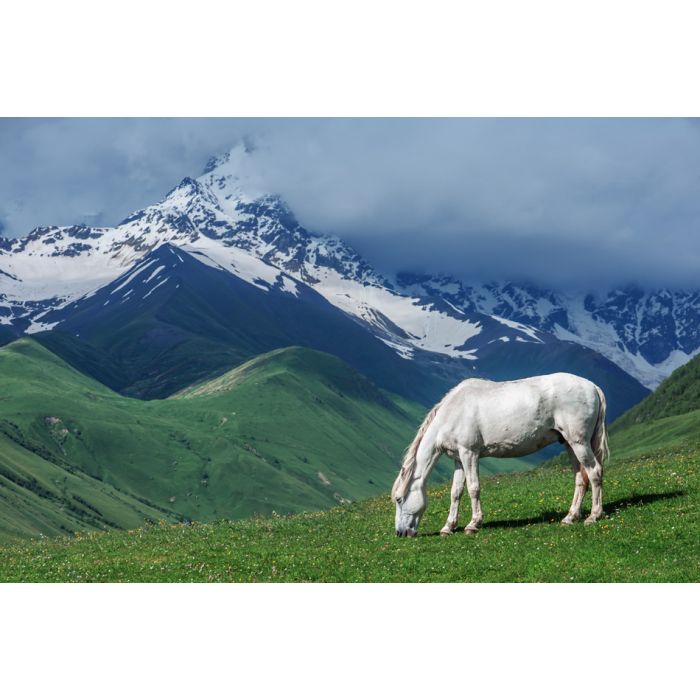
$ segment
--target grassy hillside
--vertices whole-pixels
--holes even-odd
[[[700,355],[676,370],[650,395],[627,412],[615,424],[613,430],[621,430],[637,424],[672,416],[676,416],[700,409]]]
[[[83,529],[137,526],[147,520],[199,520],[326,509],[345,501],[366,498],[386,491],[394,478],[402,452],[426,409],[382,391],[334,356],[302,348],[289,348],[265,354],[214,380],[192,387],[167,400],[143,401],[122,396],[76,371],[32,339],[21,339],[0,350],[0,438],[6,446],[0,456],[0,537],[51,535]],[[530,466],[526,461],[508,460],[486,465],[486,469],[516,469]],[[445,461],[438,469],[437,479],[451,476],[451,465]]]
[[[302,348],[278,351],[245,365],[245,380],[224,391],[209,392],[204,385],[196,397],[146,402],[121,396],[76,371],[32,340],[22,339],[0,350],[0,431],[15,448],[0,455],[1,473],[18,487],[27,481],[27,473],[44,477],[72,496],[75,480],[63,481],[63,473],[75,474],[82,482],[109,486],[142,499],[174,517],[202,520],[281,511],[327,508],[343,500],[361,498],[381,492],[392,481],[399,457],[422,411],[408,403],[398,404],[336,358]],[[45,529],[31,504],[24,509],[33,519],[16,519],[4,502],[0,528],[8,532],[54,534],[58,528],[71,526],[62,515],[66,506],[43,489],[24,487],[41,499],[41,510],[59,511]],[[144,521],[125,516],[105,519],[124,528]],[[80,522],[82,527],[95,525],[89,517]],[[103,510],[86,497],[91,507]]]
[[[700,447],[686,436],[686,443],[642,457],[627,458],[618,437],[612,441],[615,458],[608,466],[605,487],[606,518],[595,526],[561,527],[557,522],[568,511],[573,483],[568,469],[551,465],[521,474],[487,477],[481,485],[486,527],[474,537],[458,533],[447,538],[436,536],[449,508],[449,487],[434,488],[418,539],[396,538],[393,533],[393,507],[386,495],[323,512],[192,525],[157,525],[137,530],[37,541],[0,549],[0,581],[574,581],[700,581]],[[468,521],[468,508],[462,512],[461,525]]]
[[[33,446],[25,447],[23,436],[4,423],[0,428],[0,513],[0,540],[4,541],[18,539],[28,534],[50,536],[73,533],[77,530],[141,526],[146,521],[155,522],[164,518],[172,518],[174,514],[89,476],[58,460],[54,462],[41,456]]]
[[[346,503],[325,512],[219,521],[209,524],[158,524],[125,532],[93,533],[7,545],[0,550],[0,580],[17,581],[700,581],[700,410],[616,429],[611,434],[612,459],[606,467],[604,503],[606,518],[595,526],[574,525],[565,529],[558,524],[570,504],[573,483],[569,467],[554,462],[525,473],[487,476],[482,483],[485,528],[473,538],[459,533],[447,538],[436,536],[449,510],[449,486],[434,487],[418,539],[398,539],[393,534],[393,506],[386,494],[360,502]],[[181,393],[177,398],[162,404],[175,414],[185,406],[198,406],[205,423],[219,416],[228,396],[239,396],[239,409],[261,399],[267,385],[280,400],[286,383],[307,372],[304,381],[321,401],[330,401],[323,388],[325,381],[337,398],[381,404],[390,397],[374,395],[376,388],[349,383],[343,371],[334,378],[333,368],[308,369],[304,352],[292,350],[261,358],[222,377]],[[273,449],[276,417],[270,412],[266,439],[255,444],[258,451]],[[300,422],[296,427],[304,446],[324,444],[322,439],[310,440]],[[298,410],[316,410],[317,403],[307,394]],[[461,525],[469,519],[468,503],[463,504]],[[261,404],[249,416],[260,415]],[[386,472],[390,482],[394,468]],[[396,411],[407,410],[394,403]],[[296,386],[293,396],[304,389]]]

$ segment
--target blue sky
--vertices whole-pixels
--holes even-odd
[[[678,119],[4,119],[0,121],[0,231],[7,236],[23,236],[37,225],[82,223],[113,226],[134,210],[154,202],[186,175],[199,175],[207,160],[247,136],[256,145],[255,162],[269,190],[283,195],[306,228],[343,236],[376,265],[387,270],[444,271],[468,280],[503,279],[526,280],[545,285],[593,288],[622,284],[696,286],[700,261],[700,122]]]

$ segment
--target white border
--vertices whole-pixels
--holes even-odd
[[[686,0],[491,0],[487,2],[440,0],[294,0],[263,0],[225,3],[218,0],[127,0],[95,3],[91,0],[36,1],[4,4],[2,11],[2,113],[17,116],[537,116],[684,116],[700,114],[696,69],[699,56],[697,3]]]
[[[685,697],[693,691],[697,645],[693,642],[700,621],[694,585],[421,585],[101,585],[68,585],[2,586],[3,620],[0,648],[3,695],[9,698],[124,698],[291,697],[318,698],[397,697],[578,698],[603,697]]]

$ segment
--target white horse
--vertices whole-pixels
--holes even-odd
[[[602,465],[609,454],[605,422],[606,400],[602,390],[592,382],[572,374],[556,373],[514,381],[496,382],[479,379],[467,379],[455,387],[429,412],[404,456],[402,467],[392,489],[392,498],[396,504],[396,535],[414,536],[427,505],[426,482],[439,456],[445,453],[456,461],[449,515],[440,534],[449,535],[457,528],[459,503],[466,483],[472,506],[472,517],[464,532],[475,533],[483,521],[480,499],[479,457],[517,457],[527,455],[557,441],[566,443],[576,479],[572,505],[562,524],[570,524],[580,519],[581,504],[590,482],[592,489],[592,510],[585,523],[594,523],[603,516],[602,499]]]

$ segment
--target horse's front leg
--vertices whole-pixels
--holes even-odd
[[[455,469],[451,491],[451,505],[447,520],[440,532],[441,535],[448,535],[453,533],[457,526],[459,506],[462,495],[465,487],[466,479],[465,473],[460,460],[455,460]]]
[[[471,500],[472,514],[471,520],[465,528],[466,534],[474,534],[480,527],[483,521],[480,499],[479,462],[479,457],[478,453],[464,449],[460,451],[460,458],[465,472],[467,489]]]

